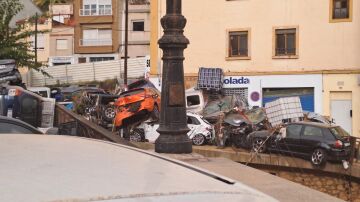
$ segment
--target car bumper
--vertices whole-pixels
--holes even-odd
[[[345,160],[349,160],[351,152],[351,149],[331,149],[329,152],[328,156],[328,160],[339,161]]]

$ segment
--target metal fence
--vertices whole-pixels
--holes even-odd
[[[117,143],[133,147],[137,147],[128,141],[123,139],[118,135],[107,130],[85,119],[81,116],[74,113],[62,105],[56,104],[55,111],[55,116],[54,125],[59,128],[59,134],[62,135],[76,136],[89,138],[103,140]]]
[[[77,64],[73,65],[63,65],[50,67],[43,69],[52,76],[52,78],[46,77],[42,73],[32,70],[29,72],[30,76],[30,82],[29,82],[31,86],[42,86],[60,84],[73,83],[93,81],[102,81],[108,79],[121,78],[124,73],[124,60],[115,60],[111,61],[90,63]],[[128,59],[128,78],[132,79],[144,77],[146,67],[148,58],[143,56],[142,58]]]

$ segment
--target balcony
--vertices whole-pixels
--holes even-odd
[[[80,46],[112,46],[112,39],[80,39]]]
[[[111,16],[112,14],[112,8],[100,8],[96,9],[80,9],[80,16]]]

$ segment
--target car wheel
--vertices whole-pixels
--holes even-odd
[[[265,142],[264,140],[260,138],[257,138],[253,140],[252,143],[252,150],[259,153],[264,153],[266,151],[266,147]]]
[[[109,121],[109,122],[113,121],[114,117],[115,119],[116,113],[115,108],[112,106],[106,106],[104,110],[103,111],[103,118],[105,121]]]
[[[205,136],[201,134],[196,134],[192,139],[193,144],[199,146],[205,144],[206,140]]]
[[[326,151],[322,149],[319,148],[314,150],[311,156],[311,163],[315,166],[320,166],[324,165],[325,161],[326,163],[327,156]]]
[[[129,138],[131,142],[143,142],[145,138],[144,133],[144,131],[140,129],[135,129],[130,133],[130,137]]]

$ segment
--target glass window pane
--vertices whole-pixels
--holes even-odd
[[[243,56],[248,56],[248,38],[247,34],[243,34],[241,35],[240,36],[240,55]]]
[[[318,137],[322,137],[322,129],[317,127],[310,126],[306,126],[304,130],[304,131],[303,135],[306,136]]]
[[[296,51],[296,38],[295,34],[288,34],[287,37],[287,43],[286,43],[287,45],[286,50],[287,54],[294,55],[295,55]]]
[[[230,56],[235,56],[239,55],[238,50],[239,49],[238,44],[239,37],[235,35],[231,36],[230,37]]]
[[[137,22],[133,22],[133,31],[144,31],[144,21],[135,21]]]
[[[289,125],[286,129],[286,137],[291,138],[299,138],[300,136],[301,131],[302,127],[302,125]]]
[[[283,34],[277,34],[276,37],[276,55],[284,55],[285,53],[285,35]]]
[[[34,133],[30,130],[21,126],[13,124],[7,123],[0,123],[0,133],[19,134],[32,134]]]

